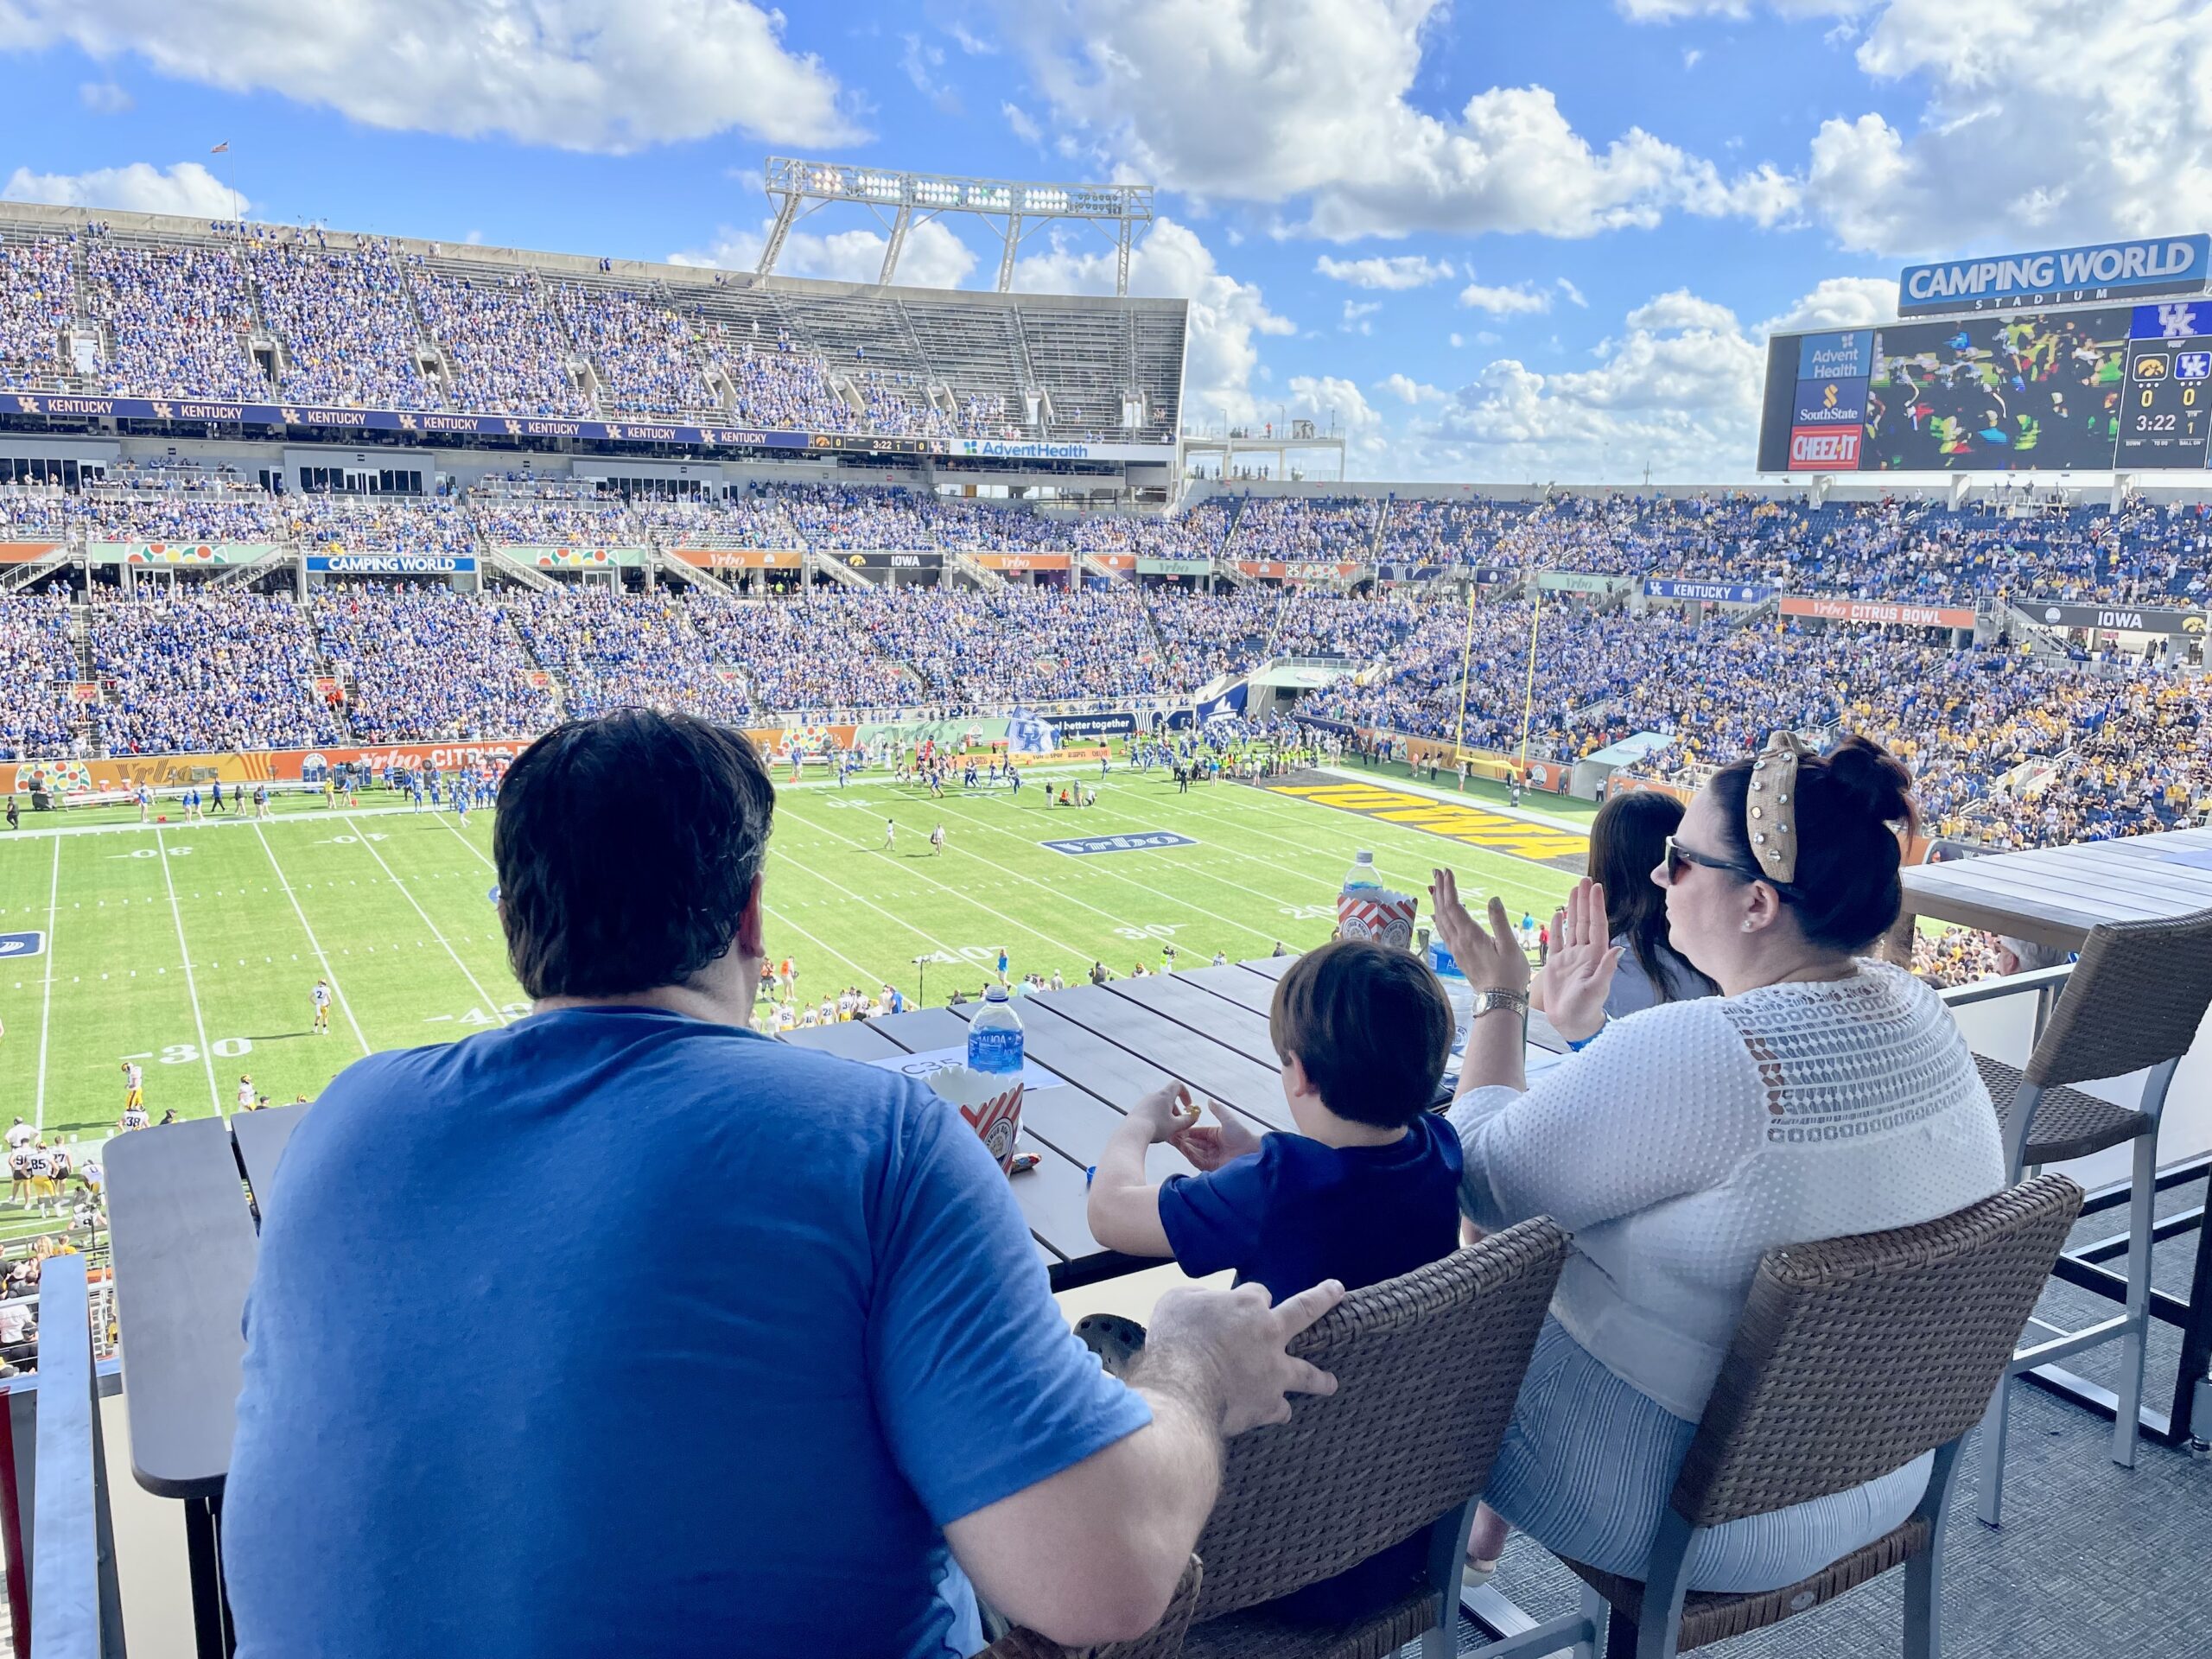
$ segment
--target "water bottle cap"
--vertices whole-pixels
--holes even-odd
[[[986,1001],[1005,1001],[1009,1000],[1007,989],[1004,987],[995,985],[987,988],[985,998]]]
[[[1371,863],[1373,859],[1373,853],[1370,850],[1362,849],[1356,852],[1355,857],[1356,862]]]

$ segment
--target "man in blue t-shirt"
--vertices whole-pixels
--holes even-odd
[[[746,1029],[764,957],[760,889],[773,787],[743,734],[683,716],[632,710],[558,728],[514,762],[493,827],[501,924],[531,1015],[454,1045],[372,1056],[340,1075],[300,1124],[267,1191],[225,1513],[225,1567],[241,1659],[416,1659],[426,1653],[527,1659],[621,1652],[946,1659],[981,1645],[977,1592],[1009,1618],[1069,1644],[1133,1637],[1157,1618],[1214,1499],[1224,1436],[1289,1415],[1286,1392],[1334,1387],[1283,1346],[1342,1294],[1334,1284],[1276,1307],[1260,1292],[1174,1294],[1157,1311],[1151,1351],[1127,1383],[1107,1377],[1061,1319],[1004,1176],[958,1114],[912,1079],[765,1039]]]

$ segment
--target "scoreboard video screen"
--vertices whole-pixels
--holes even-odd
[[[2205,468],[2212,431],[2212,302],[2196,301],[1977,316],[1815,334],[1777,336],[1770,343],[1758,463],[1760,472],[2020,471]]]

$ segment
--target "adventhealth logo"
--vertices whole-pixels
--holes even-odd
[[[1139,851],[1198,844],[1192,838],[1170,832],[1154,831],[1104,836],[1047,840],[1040,845],[1068,855],[1085,855],[1094,854]]]

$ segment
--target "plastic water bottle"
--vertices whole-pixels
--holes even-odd
[[[1023,1069],[1024,1046],[1023,1028],[1005,987],[995,984],[987,988],[983,1008],[969,1023],[966,1063],[972,1071],[1016,1077]]]
[[[1356,853],[1354,861],[1344,883],[1343,891],[1347,893],[1361,890],[1381,890],[1382,884],[1374,866],[1372,851],[1360,850]]]

